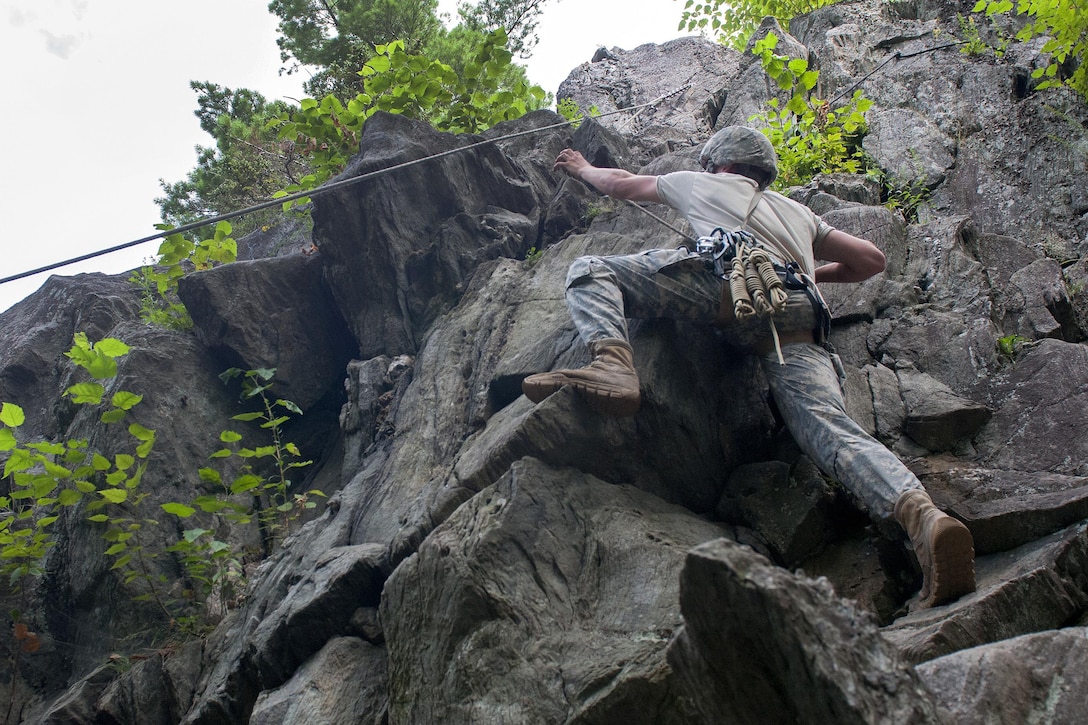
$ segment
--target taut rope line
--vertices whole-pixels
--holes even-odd
[[[200,220],[135,240],[0,279],[0,284],[6,283],[132,247],[177,233],[182,233],[242,216],[306,197],[312,198],[353,184],[372,179],[429,161],[473,150],[482,146],[567,126],[586,120],[582,117],[477,142],[422,158],[398,164],[354,177],[326,184],[313,190],[299,192],[230,212]],[[635,111],[657,104],[663,100],[690,88],[692,84],[688,83],[645,103],[600,114],[597,118]]]

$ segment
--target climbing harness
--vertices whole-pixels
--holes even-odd
[[[725,281],[732,306],[732,318],[742,323],[757,317],[766,317],[779,364],[785,364],[781,348],[781,341],[774,315],[785,312],[792,291],[803,290],[812,303],[817,324],[812,337],[821,344],[827,339],[830,323],[830,313],[812,278],[803,272],[795,260],[779,261],[777,252],[772,252],[748,230],[749,220],[762,199],[763,191],[759,189],[753,197],[739,229],[728,231],[720,227],[695,241],[694,249],[705,261],[710,270]]]
[[[772,338],[780,364],[784,364],[779,334],[773,315],[785,311],[791,291],[803,291],[811,302],[817,323],[812,332],[815,343],[823,345],[829,337],[831,314],[812,277],[803,272],[797,262],[779,263],[748,230],[729,231],[717,227],[711,234],[696,239],[695,250],[706,262],[715,275],[721,277],[728,285],[734,319],[741,322],[757,317],[767,317]]]

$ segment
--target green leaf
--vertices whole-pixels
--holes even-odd
[[[224,551],[229,550],[230,546],[225,542],[214,540],[208,543],[208,548],[214,553],[218,553]]]
[[[0,422],[11,428],[15,428],[21,426],[25,421],[25,415],[23,409],[19,406],[12,403],[4,402],[0,408]]]
[[[115,338],[104,338],[94,345],[94,349],[104,355],[114,358],[123,356],[130,351],[130,347],[121,341]]]
[[[234,431],[225,430],[220,433],[220,440],[226,443],[235,442],[242,439],[242,435]]]
[[[212,496],[200,496],[193,500],[193,504],[206,513],[217,513],[234,508],[232,504],[221,500]]]
[[[113,397],[111,402],[114,407],[127,411],[142,401],[143,396],[126,391],[118,391]]]
[[[88,520],[98,523],[103,523],[108,521],[109,517],[104,514],[97,514],[89,517],[88,516]]]
[[[210,531],[202,528],[196,528],[183,531],[182,535],[185,541],[192,543],[205,534],[210,533]]]
[[[71,506],[81,501],[83,497],[79,491],[72,489],[63,489],[58,496],[58,503],[63,506]]]
[[[230,490],[232,494],[238,494],[250,491],[258,487],[262,482],[261,478],[252,474],[245,474],[235,479],[231,485]]]
[[[297,415],[303,415],[303,412],[293,401],[280,399],[276,401],[276,404],[285,408],[289,411]]]
[[[34,465],[34,461],[30,452],[24,449],[16,448],[12,450],[5,465],[4,474],[4,478],[15,472],[24,471],[30,468]]]
[[[79,383],[68,388],[65,392],[76,404],[97,404],[101,403],[105,390],[103,386],[97,383],[86,382],[84,383]]]
[[[97,491],[101,496],[108,501],[115,504],[120,504],[126,501],[128,497],[128,491],[120,488],[107,488]]]
[[[166,513],[172,514],[180,518],[187,518],[196,512],[195,508],[176,502],[162,504],[161,507]]]
[[[155,431],[146,428],[136,423],[134,423],[129,426],[128,430],[131,435],[141,441],[153,441],[155,438]]]
[[[118,422],[126,416],[126,410],[115,408],[103,413],[100,418],[102,422],[108,424]]]
[[[260,412],[251,412],[249,413],[245,413],[239,414],[232,416],[232,420],[237,420],[245,422],[261,419],[264,415],[264,414]]]
[[[201,480],[207,483],[217,484],[221,483],[221,476],[217,470],[205,467],[198,470],[198,474]]]
[[[142,442],[136,449],[137,455],[141,458],[146,458],[150,453],[155,441],[155,431],[146,428],[138,424],[134,423],[129,426],[129,433]]]
[[[17,441],[12,431],[6,428],[0,429],[0,451],[9,451],[13,449],[17,446]]]

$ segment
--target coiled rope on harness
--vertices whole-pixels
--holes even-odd
[[[712,262],[715,274],[721,277],[728,286],[734,318],[741,323],[756,317],[766,317],[779,362],[784,364],[779,334],[773,316],[786,310],[789,294],[785,280],[791,281],[790,289],[804,289],[811,299],[818,313],[822,313],[822,298],[817,304],[818,292],[806,275],[796,276],[796,263],[782,264],[777,262],[748,230],[726,231],[718,227],[709,236],[698,238],[696,251]]]

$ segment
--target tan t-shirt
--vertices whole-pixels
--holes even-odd
[[[783,262],[796,261],[807,274],[814,275],[815,269],[814,247],[833,229],[807,207],[773,191],[764,191],[756,204],[758,186],[755,181],[736,174],[678,171],[657,177],[657,191],[662,200],[685,216],[698,236],[710,235],[716,227],[731,231],[743,229],[745,216],[751,211],[746,228]]]

